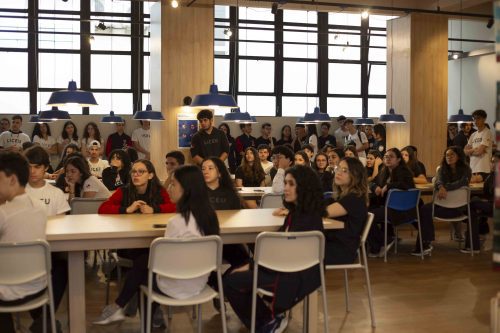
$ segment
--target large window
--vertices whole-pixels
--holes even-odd
[[[65,110],[75,114],[107,114],[112,110],[119,114],[131,114],[142,107],[141,100],[149,97],[149,3],[130,1],[96,0],[77,0],[65,1],[43,0],[17,0],[0,2],[0,50],[0,113],[34,113],[47,108],[46,102],[53,91],[66,88],[70,80],[76,81],[78,88],[92,91],[99,105],[88,108],[73,106],[65,106]]]
[[[386,21],[392,17],[373,15],[364,21],[359,14],[335,13],[320,13],[315,11],[279,10],[273,16],[269,9],[240,7],[216,6],[214,34],[215,80],[220,90],[234,95],[241,109],[254,115],[275,116],[301,116],[318,106],[332,116],[343,114],[350,117],[370,116],[375,117],[385,112],[386,78]]]

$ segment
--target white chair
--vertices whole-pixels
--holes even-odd
[[[20,243],[0,243],[0,276],[0,285],[9,286],[24,284],[36,279],[45,278],[47,285],[44,293],[36,298],[19,305],[0,305],[0,313],[12,313],[28,311],[43,306],[43,320],[44,332],[47,332],[47,328],[46,317],[47,319],[46,306],[48,305],[49,309],[52,331],[56,331],[55,313],[51,279],[51,260],[49,244],[43,240]]]
[[[108,199],[102,198],[82,198],[78,197],[72,199],[70,203],[71,210],[70,213],[71,215],[90,214],[97,214],[99,208],[102,203]]]
[[[283,207],[283,195],[281,194],[267,193],[262,196],[260,203],[260,208],[278,208]]]
[[[373,306],[370,278],[369,274],[367,257],[366,250],[366,240],[371,227],[373,221],[374,215],[373,213],[368,213],[368,217],[364,228],[361,236],[360,245],[361,253],[358,248],[358,261],[352,264],[334,265],[326,265],[325,268],[327,270],[344,270],[345,299],[346,305],[346,312],[350,312],[349,291],[349,284],[347,270],[356,269],[363,269],[365,273],[365,277],[370,311],[372,327],[376,327],[376,324]]]
[[[435,190],[433,194],[432,215],[432,220],[442,222],[461,222],[468,219],[469,234],[471,251],[471,256],[475,256],[474,255],[472,240],[472,235],[470,205],[470,189],[467,187],[463,187],[456,190],[451,191],[447,191],[447,195],[445,199],[440,199],[437,197],[438,191]],[[466,206],[467,214],[468,215],[462,214],[456,217],[450,218],[443,218],[435,215],[435,206],[437,205],[446,208],[452,209],[456,208],[457,209]]]
[[[258,285],[258,272],[259,266],[278,272],[289,273],[298,272],[319,265],[320,269],[321,289],[323,303],[324,317],[324,331],[328,333],[328,316],[326,296],[326,286],[324,276],[324,266],[323,268],[325,242],[323,233],[316,231],[309,231],[307,232],[263,232],[258,235],[256,239],[254,260],[252,302],[251,329],[251,333],[255,333],[256,306],[257,294],[268,296],[273,296],[272,292],[257,287]],[[306,333],[308,324],[308,296],[304,300],[304,308],[303,329]]]
[[[146,320],[146,332],[151,332],[151,311],[153,302],[169,306],[183,306],[198,305],[198,332],[200,333],[202,321],[201,304],[209,301],[219,296],[221,307],[222,331],[226,333],[226,320],[221,270],[222,258],[222,239],[218,236],[207,236],[205,237],[182,239],[162,238],[158,238],[153,241],[150,248],[148,280],[148,286],[141,286],[141,333],[144,332],[144,320]],[[153,291],[152,288],[154,275],[181,280],[190,279],[206,275],[212,271],[216,271],[219,291],[215,291],[207,285],[199,294],[186,299],[176,299]],[[144,317],[144,300],[142,294],[147,295],[147,311],[148,315],[146,319]]]

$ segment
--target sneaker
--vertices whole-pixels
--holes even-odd
[[[433,246],[429,244],[430,245],[424,245],[424,249],[423,254],[425,256],[429,255],[430,256],[432,254]],[[416,256],[420,256],[422,255],[420,249],[417,248],[411,252],[411,255]]]
[[[453,240],[458,242],[462,242],[466,239],[465,238],[460,232],[455,232],[453,235]]]
[[[382,246],[378,255],[378,257],[384,257],[386,253],[390,252],[389,251],[395,243],[395,241],[394,239],[390,240],[387,246],[388,247]]]
[[[164,329],[166,328],[166,324],[163,316],[163,312],[160,306],[158,306],[156,310],[152,319],[152,328],[159,329]]]
[[[379,258],[379,255],[380,251],[375,253],[373,252],[368,252],[368,255],[367,256],[371,258]]]
[[[288,319],[285,315],[284,313],[278,315],[272,320],[260,328],[258,332],[261,333],[280,333],[284,332],[287,327],[288,323]]]
[[[471,252],[471,249],[469,248],[464,248],[460,249],[460,251],[461,253],[470,254]],[[480,252],[480,250],[472,250],[473,253],[475,254],[479,254]]]
[[[115,304],[111,304],[106,306],[103,310],[101,315],[97,320],[93,322],[93,324],[98,325],[106,325],[124,320],[125,318],[124,310]]]

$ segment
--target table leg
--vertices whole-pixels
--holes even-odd
[[[310,333],[316,333],[317,331],[318,315],[318,291],[316,291],[310,294],[309,295],[308,301],[309,299],[308,311],[309,313],[307,322],[308,328],[307,332]]]
[[[73,251],[68,253],[68,281],[69,303],[69,325],[71,333],[82,333],[86,332],[86,319],[85,315],[86,311],[85,300],[85,282],[84,259],[84,251]]]

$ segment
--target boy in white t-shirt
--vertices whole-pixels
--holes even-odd
[[[88,146],[89,157],[88,161],[91,174],[99,178],[102,178],[102,171],[109,166],[108,160],[104,160],[99,157],[101,152],[101,145],[99,141],[93,139]]]
[[[150,121],[141,120],[141,127],[134,130],[132,134],[132,142],[135,149],[137,150],[139,159],[150,159]]]
[[[354,123],[352,119],[347,119],[345,122],[345,126],[349,133],[348,142],[354,143],[358,156],[358,158],[366,160],[366,155],[365,151],[368,149],[369,145],[368,139],[365,133],[357,130],[353,123]]]
[[[21,152],[23,143],[27,142],[31,142],[29,136],[21,131],[22,117],[18,115],[14,115],[12,118],[12,124],[11,129],[0,134],[0,148],[9,151],[17,152]]]
[[[493,139],[491,131],[486,126],[487,113],[483,110],[475,110],[472,115],[476,126],[478,130],[471,135],[466,146],[464,147],[464,151],[467,156],[470,156],[470,165],[473,175],[471,181],[476,183],[483,182],[488,174],[490,173],[490,162],[492,154],[492,143]]]
[[[258,146],[258,154],[261,165],[265,173],[265,185],[267,186],[271,186],[272,182],[270,174],[271,169],[273,168],[273,164],[272,162],[268,160],[270,153],[270,147],[266,144],[262,144]]]

